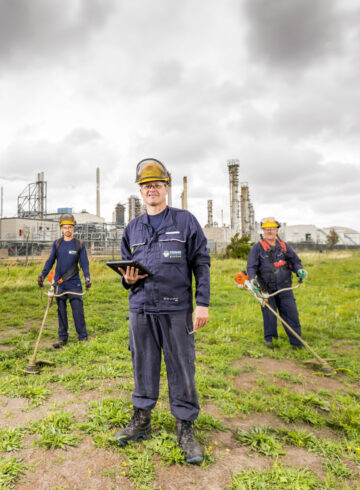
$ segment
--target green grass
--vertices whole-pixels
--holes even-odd
[[[233,477],[230,489],[233,490],[261,490],[273,488],[281,490],[287,490],[291,488],[305,490],[316,490],[320,488],[320,481],[313,472],[306,468],[292,468],[288,466],[284,466],[276,463],[275,466],[269,470],[261,472],[253,469],[247,470],[240,473],[236,473]]]
[[[360,312],[360,252],[352,252],[348,258],[335,258],[328,254],[304,254],[303,263],[309,274],[304,286],[295,292],[304,337],[320,356],[334,359],[336,387],[308,383],[309,379],[323,381],[320,371],[309,366],[300,373],[289,372],[280,364],[284,359],[294,361],[294,368],[312,357],[307,351],[292,351],[282,327],[278,325],[279,337],[273,350],[265,349],[260,307],[248,292],[236,288],[233,283],[234,274],[245,267],[244,261],[214,259],[211,268],[212,295],[209,325],[195,334],[197,351],[196,378],[199,400],[203,408],[195,425],[197,436],[205,447],[210,447],[220,431],[229,431],[248,416],[271,415],[284,425],[282,429],[260,425],[244,430],[234,430],[236,444],[247,446],[253,458],[266,456],[279,466],[263,472],[248,470],[234,475],[231,488],[346,488],[346,482],[360,480]],[[94,445],[125,459],[126,467],[121,465],[112,475],[123,474],[138,488],[154,488],[157,473],[164,465],[186,465],[176,441],[174,419],[169,411],[166,367],[162,366],[159,403],[153,412],[152,423],[154,431],[151,439],[121,449],[112,435],[126,425],[132,414],[131,393],[134,388],[130,353],[128,349],[128,292],[122,289],[118,277],[100,261],[90,265],[94,285],[84,299],[86,319],[90,342],[85,345],[77,342],[70,314],[70,336],[68,345],[60,351],[51,350],[51,343],[57,336],[56,304],[50,310],[37,358],[56,361],[56,368],[45,367],[39,376],[28,376],[22,371],[33,351],[38,328],[43,318],[46,299],[42,303],[36,281],[41,265],[0,267],[0,402],[13,398],[22,398],[29,420],[12,429],[0,431],[0,450],[4,453],[15,450],[19,456],[26,442],[25,433],[33,434],[36,443],[44,452],[78,445],[82,438],[90,436]],[[289,446],[301,448],[320,457],[327,476],[324,480],[305,469],[281,465],[281,458]],[[72,395],[81,408],[80,412],[68,413],[66,397],[62,406],[55,407],[52,399],[58,392]],[[202,472],[217,463],[216,451],[206,449]],[[20,461],[14,458],[0,462],[9,468],[7,475],[24,469]],[[272,374],[262,370],[261,365],[269,357],[279,362],[279,368]],[[45,404],[48,408],[45,416],[35,423],[30,420],[38,407]],[[318,437],[316,430],[326,429],[329,437]],[[239,381],[249,379],[252,383],[244,388]],[[8,485],[18,477],[10,477]]]
[[[19,476],[24,474],[26,470],[26,466],[22,462],[20,459],[13,457],[7,458],[9,459],[3,458],[0,454],[0,489],[9,489],[14,487],[17,480],[18,480]]]

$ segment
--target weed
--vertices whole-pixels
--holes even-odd
[[[4,489],[8,489],[13,488],[14,485],[19,476],[25,473],[26,467],[22,463],[20,459],[12,457],[8,459],[3,458],[0,454],[0,488]]]
[[[282,444],[272,435],[266,427],[256,426],[250,428],[249,431],[238,429],[235,434],[235,439],[239,441],[246,446],[250,446],[251,450],[256,452],[262,455],[269,456],[277,456],[285,454]]]
[[[177,445],[177,438],[175,434],[171,434],[164,430],[162,430],[154,436],[149,440],[144,442],[145,447],[153,453],[160,455],[162,460],[164,464],[168,465],[175,464],[184,464],[185,461],[182,449]]]
[[[170,412],[170,411],[164,408],[159,408],[152,411],[152,415],[151,422],[152,426],[156,431],[156,429],[160,430],[175,431],[175,419]]]
[[[75,428],[75,420],[71,412],[63,412],[59,411],[51,414],[44,419],[41,419],[31,424],[28,430],[31,434],[36,434],[40,437],[35,443],[36,445],[49,449],[62,448],[63,450],[67,446],[76,446],[80,439],[79,435],[69,432]]]
[[[22,429],[16,428],[9,428],[8,430],[0,429],[0,450],[5,452],[9,452],[18,450],[21,448],[21,444],[24,433]]]
[[[131,410],[129,403],[121,399],[108,398],[100,401],[92,403],[89,411],[87,415],[88,422],[80,424],[79,427],[80,428],[87,433],[105,432],[113,428],[126,426],[129,421]]]
[[[338,478],[343,479],[348,479],[354,476],[354,474],[343,462],[335,460],[327,459],[326,459],[324,463],[325,468],[333,475]]]
[[[274,376],[278,378],[281,379],[297,384],[303,384],[303,378],[300,376],[296,377],[290,374],[285,371],[279,371],[281,372],[273,373],[273,377]]]
[[[140,451],[132,447],[127,447],[124,452],[127,458],[128,471],[127,475],[131,481],[133,481],[136,486],[139,487],[145,488],[150,485],[155,478],[155,472],[151,454],[145,450]]]
[[[197,429],[210,431],[209,430],[223,431],[228,429],[221,421],[210,415],[200,412],[198,418],[195,422],[195,426]]]
[[[273,488],[280,490],[287,490],[290,488],[305,490],[316,490],[320,488],[320,481],[313,472],[305,468],[293,468],[276,463],[270,470],[262,472],[252,469],[244,471],[240,473],[234,473],[230,489],[233,490],[261,490]]]
[[[17,375],[10,375],[0,379],[0,393],[11,398],[27,398],[31,407],[35,407],[41,404],[49,395],[49,389],[45,386],[43,381],[35,378],[24,378]]]

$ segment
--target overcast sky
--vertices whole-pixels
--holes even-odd
[[[359,230],[360,186],[360,5],[354,0],[181,0],[132,0],[0,0],[0,184],[4,189],[4,216],[16,216],[17,198],[29,182],[35,182],[37,173],[43,171],[48,184],[48,211],[70,206],[77,212],[83,209],[96,213],[96,166],[101,168],[101,213],[108,221],[117,202],[125,203],[129,195],[139,192],[134,181],[137,161],[150,156],[162,160],[173,175],[173,205],[180,207],[183,175],[188,177],[189,208],[204,226],[207,219],[207,199],[213,199],[214,219],[219,221],[223,208],[225,223],[229,222],[229,185],[226,161],[235,158],[240,160],[240,181],[248,182],[257,220],[270,214],[289,224],[343,225]]]

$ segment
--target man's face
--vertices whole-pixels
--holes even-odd
[[[272,241],[276,238],[278,232],[278,228],[277,227],[274,227],[270,228],[263,228],[263,230],[264,238],[269,240]]]
[[[141,195],[144,201],[147,206],[156,206],[161,205],[166,203],[166,197],[168,193],[168,187],[165,182],[157,181],[149,182],[141,185],[140,190]]]
[[[74,230],[74,226],[72,225],[62,225],[61,228],[61,230],[64,236],[65,237],[69,238],[72,237]]]

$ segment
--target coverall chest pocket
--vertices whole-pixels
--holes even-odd
[[[171,238],[166,236],[159,238],[159,241],[161,253],[161,263],[173,264],[186,263],[186,252],[185,241],[180,236],[176,238]]]
[[[261,253],[260,254],[260,260],[259,269],[260,273],[263,272],[270,272],[273,270],[274,266],[272,262],[270,260],[268,256],[265,252]]]
[[[140,260],[144,255],[145,250],[146,246],[146,240],[141,240],[133,242],[130,247],[133,259]]]

